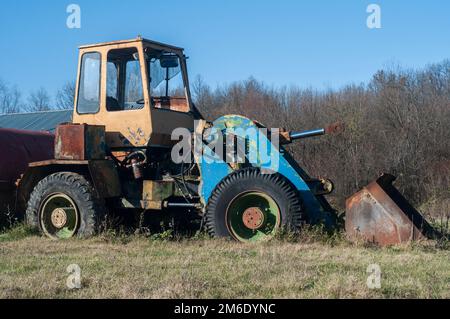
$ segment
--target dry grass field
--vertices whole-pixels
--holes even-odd
[[[447,245],[426,242],[387,248],[378,248],[365,245],[351,245],[341,238],[322,238],[311,236],[296,239],[284,238],[257,244],[242,244],[229,241],[200,238],[181,239],[147,238],[140,236],[112,236],[104,235],[88,240],[77,240],[54,241],[34,235],[20,227],[0,236],[0,298],[450,298],[450,251]],[[81,269],[81,289],[70,289],[65,285],[68,277],[67,266],[71,264],[78,264]],[[371,264],[378,264],[381,269],[381,289],[369,289],[367,285],[367,267]]]

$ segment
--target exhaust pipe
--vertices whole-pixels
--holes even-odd
[[[325,135],[326,134],[331,134],[329,135],[337,134],[345,130],[345,124],[341,122],[336,122],[324,128],[302,131],[290,131],[281,130],[280,134],[282,138],[282,144],[287,144],[291,143],[296,140]]]

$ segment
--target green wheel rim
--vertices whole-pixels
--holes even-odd
[[[79,225],[79,211],[73,200],[68,196],[61,193],[56,193],[48,196],[44,201],[40,213],[40,222],[43,232],[48,236],[55,239],[63,239],[73,237],[78,229]]]
[[[264,193],[256,191],[252,191],[238,195],[232,200],[227,209],[226,216],[227,226],[233,237],[240,241],[246,242],[249,241],[260,241],[272,238],[275,234],[281,223],[281,216],[279,207],[273,198]]]

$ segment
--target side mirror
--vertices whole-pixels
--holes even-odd
[[[160,57],[160,64],[162,68],[175,68],[179,66],[178,57],[179,56],[173,55],[164,55]]]

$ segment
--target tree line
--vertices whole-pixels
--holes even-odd
[[[53,98],[43,86],[29,93],[27,97],[24,97],[22,93],[16,85],[11,85],[2,79],[0,77],[0,114],[6,114],[24,112],[33,112],[63,109],[69,109],[73,108],[73,102],[75,94],[75,82],[68,82],[58,89]]]

